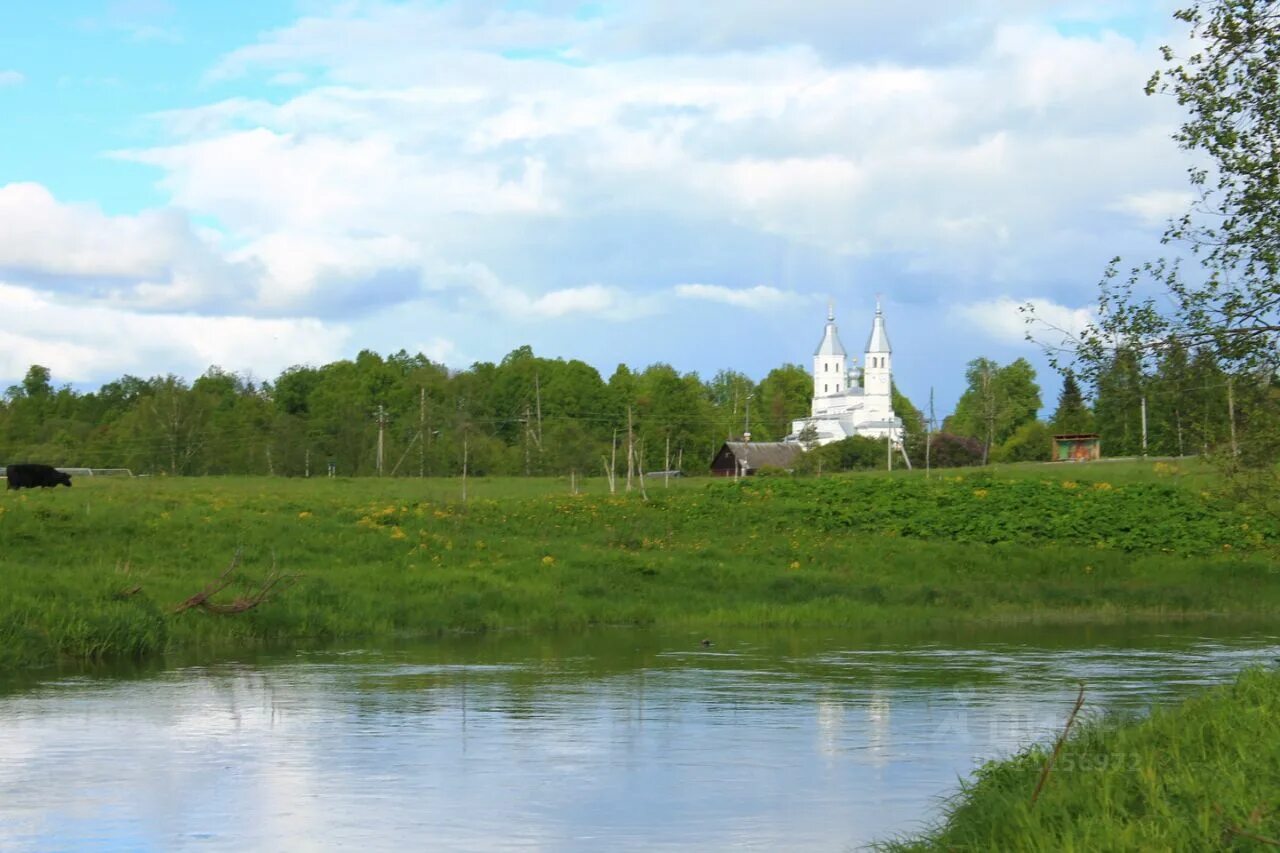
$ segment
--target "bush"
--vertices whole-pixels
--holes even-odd
[[[982,446],[976,439],[947,433],[938,433],[932,436],[931,447],[931,466],[941,468],[981,465],[983,456]]]
[[[1052,454],[1052,429],[1046,423],[1036,420],[1022,425],[1001,445],[993,449],[991,455],[992,461],[1007,462],[1050,461]]]
[[[869,470],[885,466],[885,448],[884,441],[865,437],[855,436],[809,450],[798,459],[795,469],[796,473],[811,474],[820,471],[824,473],[833,473],[857,470]]]

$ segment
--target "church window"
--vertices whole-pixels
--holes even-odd
[[[825,383],[824,385],[824,393],[827,393],[828,389],[828,387]]]
[[[836,391],[838,394],[840,390],[840,386],[838,383],[836,386]]]

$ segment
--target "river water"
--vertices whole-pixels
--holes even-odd
[[[355,849],[490,850],[845,850],[919,828],[939,815],[941,799],[980,762],[1056,736],[1084,680],[1087,713],[1138,713],[1280,656],[1280,638],[1240,627],[1166,627],[877,634],[725,632],[704,648],[701,636],[621,630],[563,637],[477,637],[384,647],[262,652],[198,665],[175,660],[143,670],[37,674],[0,684],[0,849],[259,850]]]

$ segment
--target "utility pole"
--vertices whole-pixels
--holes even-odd
[[[632,490],[633,475],[635,458],[634,447],[634,439],[632,415],[632,409],[628,405],[627,412],[627,466],[626,489],[628,493]]]
[[[648,500],[647,491],[645,482],[644,463],[644,443],[642,440],[640,444],[639,460],[638,483],[642,498],[646,503]]]
[[[610,493],[612,495],[616,493],[616,463],[617,435],[618,431],[616,427],[613,431],[610,460],[608,471],[608,477]]]
[[[377,413],[378,425],[378,434],[376,458],[376,465],[378,477],[382,476],[383,471],[384,453],[385,412],[383,404],[379,404]]]
[[[750,432],[750,403],[753,395],[749,393],[746,395],[745,404],[745,414],[744,441],[749,440]]]
[[[1239,455],[1237,440],[1235,415],[1234,410],[1233,379],[1228,377],[1227,384],[1227,398],[1228,404],[1229,426],[1230,445],[1232,456],[1235,457]]]
[[[666,448],[664,460],[664,488],[669,486],[671,466],[670,437],[669,431],[666,437]]]
[[[540,453],[543,451],[543,440],[542,417],[539,374],[535,371],[535,391],[536,405],[537,427],[537,446]]]
[[[467,482],[468,464],[469,442],[469,432],[464,428],[464,451],[462,469],[462,500],[464,504],[467,502]]]
[[[931,437],[934,424],[935,413],[934,408],[934,390],[932,385],[930,389],[929,408],[929,420],[926,426],[926,478],[931,478],[931,460],[930,456],[931,452]]]
[[[1141,444],[1142,456],[1146,458],[1148,449],[1147,416],[1147,400],[1145,394],[1141,398]]]
[[[304,452],[304,478],[310,478],[310,448],[307,447]]]
[[[426,431],[425,427],[426,407],[426,403],[425,386],[420,386],[419,437],[419,479],[424,478],[425,474],[425,451]]]
[[[524,421],[525,427],[524,446],[525,468],[525,475],[527,478],[530,474],[530,443],[532,435],[532,424],[530,418],[530,408],[527,403]]]
[[[887,471],[892,471],[893,465],[893,458],[892,453],[893,449],[892,442],[892,432],[886,433],[887,463]]]

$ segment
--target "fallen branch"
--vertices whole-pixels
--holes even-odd
[[[1253,833],[1243,829],[1235,824],[1227,823],[1224,827],[1224,840],[1227,836],[1234,835],[1261,843],[1270,846],[1280,847],[1280,840]],[[1248,820],[1249,824],[1257,824],[1267,811],[1261,802],[1251,813]],[[1214,803],[1213,809],[1225,822],[1227,818],[1226,813],[1220,804]]]
[[[267,600],[271,592],[284,581],[288,587],[298,580],[298,575],[286,575],[280,572],[276,565],[274,558],[271,568],[257,592],[252,595],[239,597],[228,603],[220,603],[212,601],[212,597],[226,588],[231,582],[233,573],[240,563],[241,551],[237,549],[229,565],[219,578],[208,585],[205,589],[185,600],[174,609],[175,614],[184,612],[189,609],[198,608],[210,613],[223,615],[241,613],[251,610]]]
[[[1226,833],[1235,835],[1255,841],[1270,846],[1280,847],[1280,840],[1274,839],[1249,832],[1233,825],[1226,825]]]
[[[1064,728],[1055,745],[1051,754],[1047,760],[1031,798],[1031,807],[1035,805],[1073,725],[1077,715],[1083,704],[1085,688],[1085,683],[1081,682],[1077,699]]]

